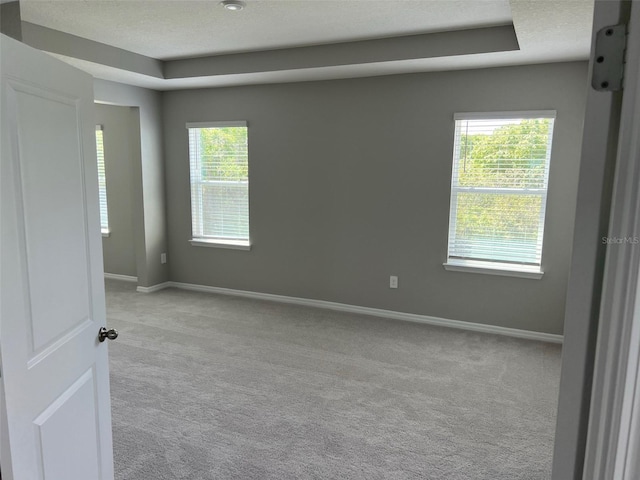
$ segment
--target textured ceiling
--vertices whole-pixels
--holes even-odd
[[[294,81],[303,81],[556,62],[586,60],[590,51],[594,0],[245,0],[246,8],[239,12],[229,12],[220,6],[220,0],[74,0],[21,0],[24,42],[51,53],[99,78],[162,90]],[[494,36],[490,27],[511,28],[511,40]],[[432,32],[450,32],[446,38]],[[398,36],[406,47],[398,49]],[[476,29],[477,35],[468,35]]]
[[[156,1],[131,0],[125,1],[94,0],[74,1],[21,0],[22,19],[26,21],[162,60],[188,57],[340,42],[430,32],[509,24],[511,20],[511,11],[507,0],[246,0],[246,7],[240,12],[226,11],[217,0],[195,1],[186,0]]]

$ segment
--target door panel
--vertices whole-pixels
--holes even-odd
[[[34,423],[38,430],[41,450],[41,463],[40,468],[51,478],[69,479],[76,478],[100,478],[99,451],[99,438],[97,430],[97,410],[95,390],[95,376],[92,368],[83,375],[39,416],[35,419]],[[59,441],[59,431],[65,431],[69,441],[63,443]]]
[[[0,171],[0,354],[5,401],[0,407],[6,414],[9,448],[1,448],[0,453],[11,458],[1,458],[3,478],[18,480],[112,480],[113,476],[107,345],[97,341],[98,329],[106,324],[94,128],[92,78],[85,74],[41,52],[2,36],[0,44],[2,61]]]
[[[79,127],[77,106],[73,98],[63,98],[53,92],[31,88],[11,82],[9,95],[14,97],[18,119],[19,149],[17,161],[20,173],[25,247],[24,257],[28,259],[27,272],[31,310],[30,331],[34,354],[89,318],[90,307],[85,210],[86,201],[83,186],[82,153],[78,135]],[[37,161],[41,158],[66,158],[66,162]],[[47,321],[52,316],[59,318],[57,322]]]

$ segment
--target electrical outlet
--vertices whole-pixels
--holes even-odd
[[[160,258],[161,264],[166,264],[167,262],[167,254],[165,253],[161,253]]]
[[[398,287],[398,277],[396,276],[390,276],[389,287],[393,289],[397,289]]]

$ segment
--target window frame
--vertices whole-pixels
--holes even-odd
[[[541,279],[544,273],[542,269],[542,261],[544,241],[544,230],[546,219],[546,210],[553,139],[557,114],[556,110],[529,110],[525,111],[477,112],[463,112],[454,114],[454,136],[452,162],[452,171],[449,212],[449,225],[447,239],[447,259],[443,266],[448,271],[476,273],[537,279]],[[509,120],[511,119],[550,119],[554,120],[547,144],[544,184],[543,188],[523,188],[519,189],[494,187],[471,187],[457,185],[455,172],[460,159],[455,157],[459,147],[460,134],[456,125],[458,121],[469,120]],[[451,255],[452,240],[455,233],[458,196],[464,192],[469,192],[493,194],[497,193],[515,195],[540,195],[542,205],[538,227],[538,234],[541,250],[539,264],[516,263],[485,259],[460,258]]]
[[[232,239],[220,237],[206,236],[201,232],[204,232],[202,190],[202,184],[208,183],[201,179],[200,168],[192,169],[192,153],[190,147],[190,129],[222,128],[229,127],[242,127],[246,128],[247,140],[247,193],[248,201],[250,196],[249,163],[249,152],[248,148],[249,126],[247,121],[212,121],[208,122],[186,122],[188,145],[190,198],[191,208],[191,238],[189,242],[192,246],[203,247],[221,248],[239,250],[251,250],[250,218],[249,203],[247,209],[247,220],[249,227],[249,232],[246,239]],[[195,155],[196,160],[200,165],[201,160],[200,155]],[[194,184],[198,188],[194,195]],[[200,199],[194,203],[194,196]],[[194,215],[195,210],[199,211],[198,215]]]
[[[100,124],[95,125],[96,139],[96,162],[98,177],[99,209],[100,207],[100,219],[101,233],[102,237],[109,237],[111,233],[109,222],[108,207],[107,180],[106,182],[106,157],[104,141],[104,127]],[[98,154],[98,132],[101,133],[100,139],[102,144],[102,170],[104,174],[104,211],[106,218],[103,217],[101,195],[102,197],[102,191],[100,179],[100,158]],[[106,225],[102,225],[104,220],[106,220]]]

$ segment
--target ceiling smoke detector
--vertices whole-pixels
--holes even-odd
[[[245,3],[243,1],[237,0],[225,0],[220,3],[226,10],[233,11],[237,11],[241,10],[245,7]]]

